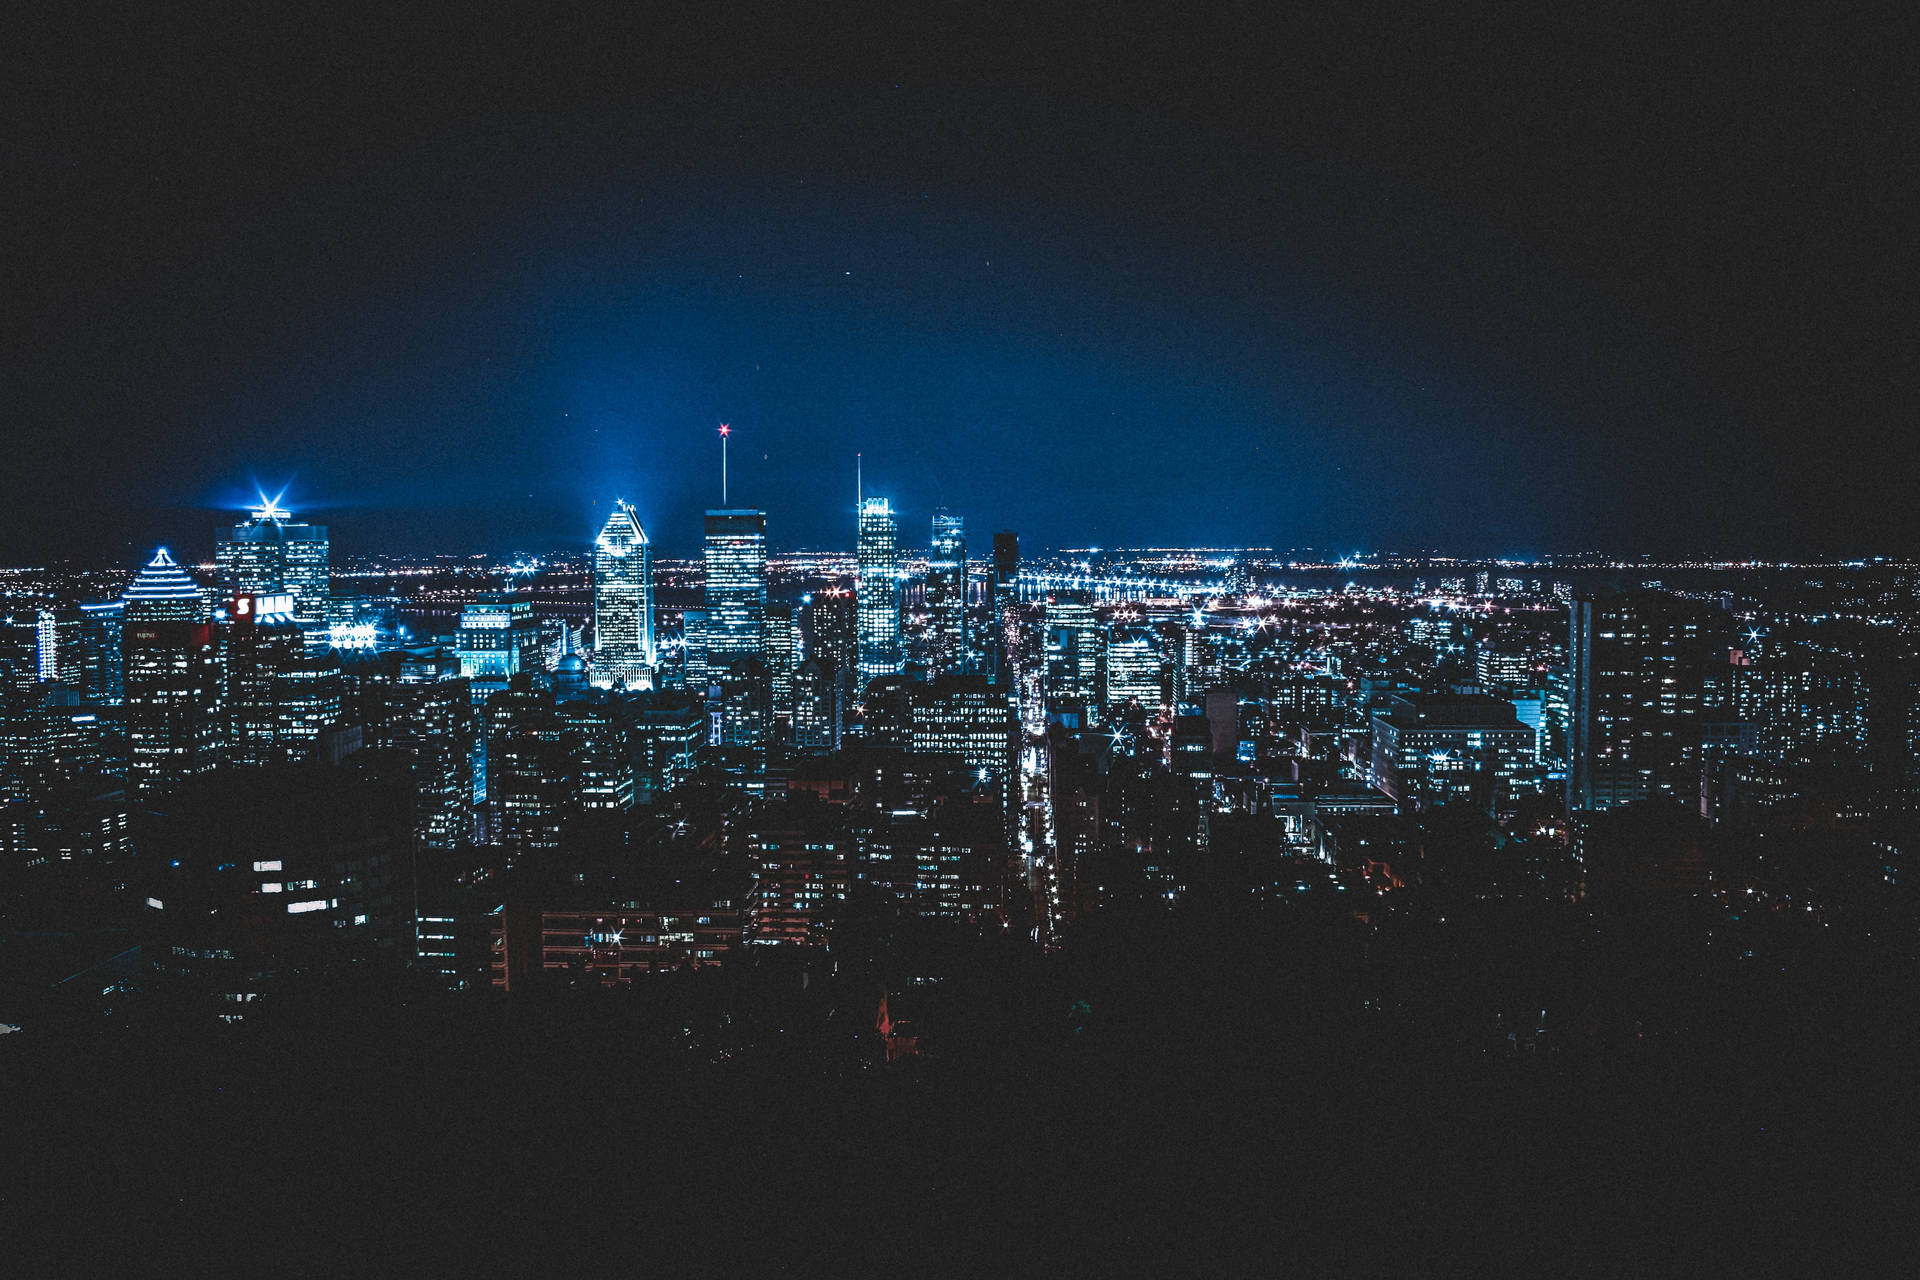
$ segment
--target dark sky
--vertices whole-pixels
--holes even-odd
[[[1916,464],[1912,95],[1899,32],[1823,9],[1543,6],[1485,25],[1430,11],[1412,22],[1360,4],[1333,18],[1278,21],[1270,8],[1089,7],[1080,21],[908,7],[793,6],[756,12],[692,5],[590,21],[450,8],[445,20],[324,10],[270,20],[72,12],[8,31],[3,383],[9,451],[0,498],[0,562],[175,544],[207,554],[214,513],[262,483],[329,525],[342,549],[509,550],[581,545],[623,495],[669,552],[697,546],[700,509],[718,499],[717,422],[734,424],[733,500],[766,506],[775,545],[850,546],[855,452],[865,453],[868,492],[893,496],[914,544],[941,502],[966,516],[976,544],[1003,526],[1040,545],[1197,542],[1518,553],[1589,548],[1767,554],[1904,552]]]

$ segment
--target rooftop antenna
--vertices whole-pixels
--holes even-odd
[[[860,510],[863,505],[863,476],[862,453],[856,452],[856,512]]]
[[[723,493],[722,508],[727,507],[727,441],[731,431],[729,423],[721,423],[718,430],[722,445],[722,467]]]

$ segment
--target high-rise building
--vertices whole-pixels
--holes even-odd
[[[857,665],[858,631],[855,594],[843,589],[833,589],[814,593],[806,600],[804,614],[804,658],[826,658],[842,678],[850,678]]]
[[[1387,708],[1372,715],[1371,781],[1406,810],[1424,810],[1441,804],[1469,802],[1491,810],[1504,791],[1537,786],[1535,730],[1519,721],[1513,703],[1479,694],[1393,698]]]
[[[1689,798],[1699,792],[1701,729],[1715,703],[1715,673],[1726,670],[1729,650],[1726,620],[1680,598],[1658,592],[1601,592],[1574,600],[1570,608],[1570,660],[1568,807],[1572,810],[1604,810],[1660,795]]]
[[[474,682],[474,694],[478,701],[503,688],[512,675],[539,670],[540,626],[533,613],[532,598],[516,592],[492,590],[464,607],[455,645],[461,675]]]
[[[281,739],[281,697],[290,690],[284,684],[305,657],[304,635],[295,618],[292,595],[282,592],[271,594],[238,593],[228,601],[223,640],[224,677],[222,703],[227,725],[225,759],[232,763],[257,767],[280,762],[290,755]]]
[[[916,689],[911,699],[909,750],[916,753],[955,755],[965,763],[978,787],[1004,805],[1015,762],[1015,720],[1007,691],[981,676],[948,676]]]
[[[769,685],[770,710],[776,725],[786,730],[791,728],[794,710],[794,685],[798,648],[798,625],[792,605],[767,605],[764,647]]]
[[[635,796],[635,773],[631,748],[623,717],[611,702],[578,700],[562,702],[556,708],[560,742],[569,755],[578,807],[584,810],[625,810],[633,807]]]
[[[249,512],[249,520],[221,531],[216,544],[217,584],[222,596],[290,594],[294,602],[294,619],[311,641],[326,642],[331,591],[328,531],[325,526],[295,521],[274,501],[264,501]]]
[[[634,708],[630,713],[626,727],[636,768],[635,803],[647,804],[672,789],[680,779],[695,770],[709,739],[709,718],[698,702],[674,702]]]
[[[446,850],[474,839],[473,769],[476,720],[468,681],[463,678],[437,678],[420,665],[421,674],[383,686],[383,706],[373,744],[402,754],[409,762],[414,795],[414,830],[423,847]]]
[[[1126,628],[1113,633],[1105,647],[1102,706],[1113,709],[1134,701],[1150,713],[1158,709],[1162,702],[1161,659],[1155,635],[1143,628]]]
[[[218,758],[220,729],[218,660],[206,596],[162,547],[123,595],[123,686],[131,786],[144,800],[169,794],[188,779],[212,770]]]
[[[926,594],[930,625],[930,666],[933,676],[964,673],[968,666],[967,627],[967,562],[963,518],[942,511],[933,514]]]
[[[622,500],[616,506],[596,540],[593,557],[594,657],[594,683],[603,687],[619,685],[629,688],[650,688],[656,660],[651,544],[633,507]]]
[[[1056,598],[1046,604],[1045,639],[1048,700],[1081,702],[1090,718],[1096,716],[1104,694],[1107,632],[1096,619],[1091,604],[1084,599]]]
[[[842,725],[839,675],[831,659],[816,655],[800,664],[793,681],[792,743],[796,750],[807,752],[836,752],[841,746]]]
[[[108,705],[118,705],[123,697],[122,622],[125,606],[124,600],[79,605],[77,688],[87,701]]]
[[[682,636],[681,655],[682,684],[685,689],[697,696],[704,696],[710,677],[707,610],[684,610],[681,619]]]
[[[561,824],[574,806],[574,783],[568,753],[563,745],[551,692],[535,688],[528,673],[512,677],[507,688],[490,696],[484,707],[487,815],[491,839],[520,857],[537,850],[550,850],[558,845]]]
[[[749,906],[748,938],[755,944],[815,945],[825,943],[828,921],[846,897],[852,877],[851,840],[841,831],[816,823],[769,820],[747,838],[754,859],[755,883]]]
[[[707,653],[709,666],[717,669],[735,660],[749,658],[766,661],[765,634],[767,599],[766,550],[766,517],[763,511],[747,509],[710,509],[705,516],[705,598],[707,617]]]
[[[858,678],[861,688],[874,679],[905,670],[901,638],[901,601],[895,516],[887,499],[874,498],[862,500],[858,528]]]
[[[1018,592],[1019,558],[1017,533],[1002,530],[993,535],[992,574],[989,591],[990,627],[992,633],[986,646],[991,674],[996,681],[1004,683],[1009,680],[1009,659],[1010,633],[1017,635],[1019,602]]]

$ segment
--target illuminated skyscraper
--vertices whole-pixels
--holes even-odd
[[[200,589],[162,547],[124,594],[123,652],[124,716],[128,740],[130,784],[145,799],[165,795],[187,779],[212,770],[218,756],[220,720],[218,696],[219,670],[207,602]]]
[[[792,742],[795,750],[805,752],[830,752],[840,749],[842,729],[839,676],[831,659],[824,656],[812,656],[800,665],[793,680],[794,702],[792,724]]]
[[[1019,555],[1017,534],[1009,530],[994,533],[989,602],[991,635],[987,647],[993,679],[1004,683],[1010,679],[1008,646],[1010,629],[1017,634],[1019,609],[1018,598]]]
[[[896,542],[896,522],[888,500],[878,498],[862,500],[858,526],[858,671],[861,688],[875,678],[900,672],[904,669],[901,641],[901,599]]]
[[[83,604],[78,607],[81,619],[78,635],[78,687],[85,700],[112,705],[120,704],[123,692],[122,663],[122,622],[125,605],[120,599],[102,603]]]
[[[1686,798],[1699,791],[1702,725],[1719,697],[1714,674],[1727,671],[1730,631],[1727,620],[1681,598],[1652,591],[1623,593],[1603,591],[1574,600],[1570,610],[1570,731],[1567,803],[1570,810],[1605,810],[1662,795]]]
[[[593,560],[594,619],[595,632],[594,683],[606,688],[618,683],[630,688],[649,688],[657,658],[654,634],[654,606],[650,542],[632,506],[619,501],[596,541]]]
[[[1134,701],[1151,714],[1161,705],[1161,659],[1155,636],[1147,629],[1131,628],[1114,632],[1107,640],[1103,673],[1103,706],[1111,711]]]
[[[1047,689],[1049,701],[1071,700],[1082,704],[1090,719],[1096,718],[1106,692],[1107,631],[1097,621],[1090,601],[1060,598],[1047,603],[1045,619],[1045,650],[1047,665]]]
[[[708,664],[714,671],[743,658],[767,659],[765,634],[767,598],[766,555],[766,517],[763,511],[747,509],[708,510],[705,520],[705,555]]]
[[[387,685],[383,692],[384,705],[377,728],[376,745],[403,753],[410,759],[414,796],[414,830],[425,847],[447,849],[474,838],[474,769],[476,722],[468,681],[460,678],[429,678],[422,674]]]
[[[172,558],[165,547],[161,547],[123,595],[123,617],[126,624],[171,621],[206,622],[209,618],[208,599],[201,589]]]
[[[967,629],[967,562],[963,519],[943,512],[933,514],[926,593],[931,625],[931,669],[934,676],[963,673],[968,667]]]
[[[791,605],[769,605],[766,610],[765,647],[769,685],[770,709],[776,723],[790,730],[794,706],[794,681],[798,648],[798,625]]]
[[[807,599],[804,612],[805,631],[804,658],[827,658],[839,677],[847,681],[856,667],[858,645],[857,632],[856,599],[853,593],[838,588],[814,593]]]
[[[305,658],[304,637],[294,618],[292,597],[285,593],[255,595],[242,593],[228,601],[225,633],[223,708],[227,724],[226,758],[236,764],[261,766],[281,762],[291,753],[280,744],[280,699],[284,692],[283,683]]]
[[[223,531],[216,544],[217,584],[222,596],[289,594],[294,600],[294,618],[310,642],[325,640],[329,621],[330,581],[328,530],[326,526],[297,522],[273,500],[265,500],[250,511],[248,520]]]

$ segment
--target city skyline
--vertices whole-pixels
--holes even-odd
[[[28,1275],[620,1271],[1017,1275],[1843,1271],[1909,1209],[1920,1011],[1920,437],[1914,428],[1910,38],[1879,15],[1832,7],[1540,6],[1485,16],[1454,6],[751,6],[26,7],[8,27],[0,497],[0,1058],[16,1160],[0,1160],[0,1238]]]

